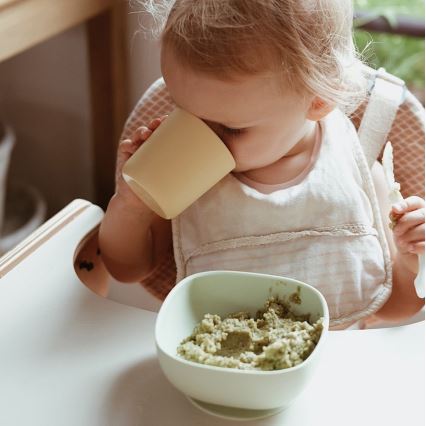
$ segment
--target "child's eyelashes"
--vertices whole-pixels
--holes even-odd
[[[247,128],[231,128],[218,123],[207,121],[206,120],[206,124],[208,124],[211,129],[220,137],[235,137],[244,133],[247,131]]]
[[[223,127],[222,130],[224,134],[231,135],[238,135],[244,132],[245,129],[240,128],[240,129],[229,128],[227,127]]]

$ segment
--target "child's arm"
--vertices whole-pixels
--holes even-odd
[[[109,203],[99,231],[99,243],[102,258],[110,274],[118,280],[124,282],[135,282],[139,281],[154,268],[163,255],[169,250],[171,243],[171,230],[170,221],[161,218],[152,211],[136,196],[125,182],[121,175],[122,167],[127,160],[160,124],[164,117],[151,121],[148,127],[140,127],[131,139],[126,139],[119,144],[117,157],[116,176],[116,191]]]
[[[409,197],[402,201],[404,208],[398,210],[395,206],[391,206],[388,197],[388,189],[382,165],[377,162],[373,165],[372,173],[389,247],[393,264],[393,287],[391,296],[383,307],[374,316],[386,321],[397,322],[410,317],[419,311],[424,305],[424,300],[418,297],[415,290],[414,283],[418,268],[418,254],[425,252],[425,229],[424,200],[418,197]],[[391,232],[388,225],[390,221],[389,216],[391,212],[400,216],[396,225]]]

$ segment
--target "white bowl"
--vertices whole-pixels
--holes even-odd
[[[155,338],[159,362],[164,373],[172,385],[191,398],[207,403],[230,407],[255,410],[265,410],[287,407],[302,391],[310,380],[318,363],[323,345],[328,333],[329,321],[329,313],[325,299],[317,289],[304,283],[292,279],[263,274],[228,271],[211,271],[188,276],[176,285],[166,298],[160,310],[156,321]],[[311,314],[311,321],[316,321],[320,316],[324,318],[322,336],[311,354],[303,363],[291,368],[273,371],[241,370],[204,365],[188,361],[177,355],[177,348],[181,341],[192,333],[194,327],[206,313],[218,314],[222,317],[237,311],[248,311],[254,315],[271,295],[282,297],[288,296],[296,291],[300,287],[301,304],[292,306],[292,310],[297,314]]]

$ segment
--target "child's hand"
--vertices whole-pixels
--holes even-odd
[[[116,185],[116,194],[119,194],[121,198],[125,200],[125,202],[134,206],[137,206],[141,204],[141,200],[137,197],[123,179],[122,174],[122,170],[125,163],[135,152],[151,135],[155,130],[168,115],[164,115],[151,121],[147,126],[141,126],[136,130],[131,139],[126,139],[120,142],[118,148],[115,177]]]
[[[415,196],[411,196],[393,205],[391,210],[390,217],[395,223],[393,230],[394,239],[397,249],[401,256],[407,268],[415,274],[418,270],[418,254],[424,254],[425,250],[425,201],[419,197]]]

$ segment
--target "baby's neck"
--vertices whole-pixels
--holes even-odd
[[[242,174],[251,180],[263,184],[271,185],[284,183],[297,177],[306,168],[309,163],[315,146],[316,134],[319,124],[316,122],[311,122],[305,134],[299,142],[287,153],[277,161],[264,167],[243,172]]]

